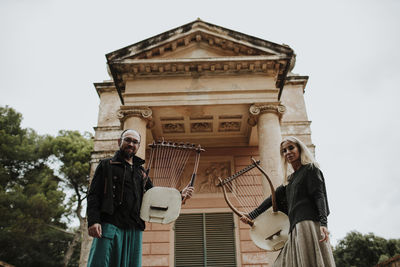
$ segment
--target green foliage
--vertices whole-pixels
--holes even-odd
[[[383,238],[376,236],[372,233],[364,235],[356,231],[349,232],[344,239],[340,240],[334,250],[335,261],[338,267],[345,266],[373,266],[398,254],[400,254],[400,239],[391,239],[387,240]]]
[[[37,167],[44,162],[51,152],[47,149],[45,144],[49,142],[50,136],[38,136],[36,132],[30,129],[21,129],[20,124],[22,119],[22,115],[18,113],[13,109],[8,107],[0,107],[0,186],[6,188],[14,183],[23,182],[24,178],[23,177],[26,172]]]
[[[82,135],[77,131],[63,131],[65,130],[59,132],[58,136],[51,142],[52,153],[62,164],[60,168],[60,172],[66,185],[75,191],[76,195],[81,196],[86,194],[89,180],[90,162],[90,158],[93,147],[93,142],[89,133]]]
[[[66,225],[60,220],[67,211],[62,204],[66,196],[59,187],[60,180],[46,162],[52,151],[50,146],[52,138],[48,136],[40,136],[30,129],[22,129],[20,125],[23,116],[8,106],[0,108],[0,234],[0,259],[17,266],[60,266],[62,262],[65,251],[72,236],[55,228],[66,230]]]

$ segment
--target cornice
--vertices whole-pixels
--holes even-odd
[[[114,131],[121,130],[121,127],[119,126],[95,126],[97,127],[93,127],[94,131]]]
[[[171,60],[147,62],[146,61],[130,63],[118,63],[114,65],[114,69],[118,72],[118,78],[120,81],[120,85],[123,85],[127,78],[133,78],[139,76],[150,76],[155,75],[159,76],[170,75],[184,75],[190,73],[209,73],[207,74],[217,73],[221,74],[235,72],[266,73],[272,76],[279,74],[286,63],[285,59],[273,60],[251,59],[253,60],[231,58],[227,59],[223,59],[211,60]]]
[[[228,35],[223,35],[202,29],[195,29],[183,34],[178,34],[169,39],[159,43],[156,43],[143,50],[136,49],[134,54],[132,48],[128,54],[119,58],[114,58],[109,62],[114,62],[117,60],[130,58],[141,59],[150,59],[156,57],[162,56],[165,54],[173,52],[182,47],[187,47],[193,44],[204,43],[216,49],[222,49],[226,51],[230,51],[237,55],[278,55],[282,53],[268,47],[258,46],[248,42],[233,38]]]
[[[252,62],[253,61],[271,61],[286,60],[291,58],[286,56],[280,55],[257,55],[255,56],[238,56],[224,57],[202,58],[170,58],[162,59],[164,58],[146,59],[126,59],[115,61],[114,60],[113,64],[139,64],[143,63],[144,64],[175,63],[190,63],[197,62],[201,63],[212,62],[218,63],[216,62],[235,61],[244,61],[242,62],[248,61]]]
[[[105,81],[103,82],[93,83],[94,86],[99,97],[100,97],[101,94],[105,92],[117,92],[117,90],[113,81]]]
[[[304,93],[307,82],[308,82],[309,76],[291,75],[286,76],[285,85],[301,85],[303,89],[303,93]]]
[[[212,75],[251,74],[259,74],[276,77],[276,87],[281,90],[281,84],[285,79],[286,71],[290,62],[290,58],[279,56],[248,56],[244,57],[229,57],[202,59],[174,59],[152,60],[127,60],[114,64],[110,68],[113,75],[118,92],[122,101],[122,95],[125,91],[125,87],[126,81],[140,77],[145,77],[180,76],[184,76],[196,74]]]
[[[293,54],[293,50],[288,45],[281,45],[252,36],[235,31],[200,20],[197,20],[178,27],[136,43],[107,54],[106,57],[108,62],[123,58],[135,57],[142,53],[148,53],[150,57],[160,52],[161,54],[170,50],[172,51],[181,45],[187,45],[194,41],[205,41],[212,45],[218,45],[225,46],[234,50],[240,50],[240,45],[244,45],[246,47],[245,52],[248,48],[252,48],[274,54],[285,54],[289,55]]]
[[[280,123],[283,125],[294,125],[309,126],[311,125],[311,121],[284,121],[284,120]]]

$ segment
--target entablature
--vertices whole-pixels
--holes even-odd
[[[126,81],[126,91],[122,94],[125,104],[129,105],[148,106],[164,106],[187,105],[207,105],[230,104],[247,104],[255,102],[265,102],[276,101],[279,91],[276,87],[274,78],[263,75],[227,75],[223,77],[219,76],[202,75],[198,76],[176,77],[167,77],[154,79],[146,78],[139,78]]]

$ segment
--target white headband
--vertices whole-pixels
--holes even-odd
[[[126,133],[131,132],[138,136],[139,137],[139,141],[141,141],[141,136],[139,132],[133,129],[129,129],[125,130],[123,133],[122,131],[121,138],[123,138],[123,137]]]

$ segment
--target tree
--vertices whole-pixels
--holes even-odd
[[[37,135],[34,130],[21,128],[22,115],[6,105],[6,107],[0,107],[0,232],[0,259],[18,266],[59,266],[64,256],[67,243],[71,240],[71,236],[65,231],[66,225],[61,219],[67,211],[63,205],[65,195],[59,188],[60,181],[46,162],[51,152],[48,145],[52,137]]]
[[[364,235],[356,231],[352,231],[346,235],[344,239],[340,240],[334,250],[334,255],[335,261],[338,267],[343,266],[373,266],[400,253],[400,239],[391,239],[387,240],[381,237],[376,236],[372,233]]]
[[[66,186],[73,191],[73,195],[70,199],[69,204],[70,207],[74,207],[74,213],[79,220],[79,228],[75,233],[73,240],[69,247],[64,259],[64,266],[67,266],[77,245],[80,244],[81,238],[87,229],[86,219],[82,214],[83,201],[85,200],[87,193],[89,180],[90,164],[91,151],[93,150],[93,143],[91,134],[85,132],[82,136],[78,131],[60,131],[58,135],[51,143],[52,151],[55,157],[61,162],[61,166],[59,170],[61,179]]]

